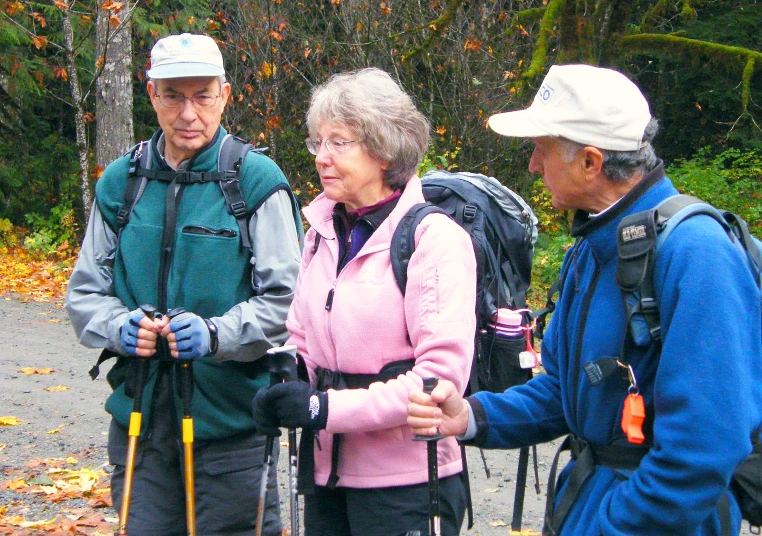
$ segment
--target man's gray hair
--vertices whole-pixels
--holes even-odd
[[[314,138],[323,123],[334,123],[346,127],[356,135],[371,156],[389,164],[384,177],[386,184],[393,189],[401,188],[416,171],[427,148],[430,128],[428,121],[416,108],[412,100],[386,72],[376,68],[367,68],[356,71],[337,74],[314,90],[306,119],[309,135]]]
[[[642,148],[636,151],[616,151],[600,149],[604,157],[602,165],[602,173],[613,182],[622,182],[637,174],[645,175],[649,171],[657,164],[658,158],[651,143],[658,132],[658,120],[652,117],[644,131],[642,140],[646,143]],[[559,139],[565,150],[568,161],[572,160],[579,150],[587,146],[564,138]]]

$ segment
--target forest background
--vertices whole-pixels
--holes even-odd
[[[549,66],[555,63],[584,63],[615,68],[629,75],[643,90],[662,126],[654,144],[679,189],[745,216],[755,234],[761,235],[762,105],[762,3],[747,0],[269,0],[0,0],[0,292],[19,292],[41,299],[61,297],[78,249],[92,201],[93,186],[107,164],[139,140],[148,138],[157,125],[144,85],[152,45],[169,33],[191,32],[212,35],[220,45],[233,89],[222,123],[228,131],[269,150],[268,154],[281,166],[304,206],[319,192],[314,163],[305,146],[304,118],[312,88],[337,72],[374,65],[393,74],[432,123],[432,141],[421,170],[440,168],[478,172],[496,177],[531,203],[540,220],[540,237],[536,251],[533,300],[535,305],[557,272],[568,238],[569,216],[553,209],[539,179],[526,170],[532,143],[497,136],[485,126],[490,115],[527,106]]]

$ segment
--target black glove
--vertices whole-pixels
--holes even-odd
[[[252,403],[254,420],[259,433],[266,435],[281,435],[277,427],[319,430],[326,427],[328,412],[328,395],[313,388],[307,383],[302,381],[292,381],[261,389],[257,393]]]

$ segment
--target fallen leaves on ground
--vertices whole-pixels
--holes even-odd
[[[19,421],[16,417],[10,416],[0,416],[0,426],[15,426],[19,425],[21,421]]]
[[[53,374],[54,370],[50,368],[42,368],[40,369],[32,367],[25,367],[21,369],[20,368],[20,372],[26,375],[36,375],[34,374],[42,375]]]
[[[20,299],[44,302],[59,300],[64,297],[68,280],[76,260],[76,252],[69,248],[62,249],[49,256],[34,254],[19,246],[9,247],[0,245],[0,294],[9,293],[15,293],[23,295]]]
[[[112,512],[104,509],[112,506],[109,489],[109,476],[102,466],[82,466],[76,458],[70,457],[63,459],[53,459],[33,460],[25,464],[25,468],[4,472],[5,480],[0,480],[0,489],[12,490],[21,497],[0,508],[0,535],[29,536],[51,534],[68,534],[86,536],[112,535],[117,521]],[[55,514],[39,515],[39,519],[29,519],[26,514],[29,510],[26,503],[34,500],[58,507]]]
[[[44,388],[45,391],[52,392],[58,392],[65,391],[69,389],[69,387],[62,385],[58,385],[56,386],[48,387]]]

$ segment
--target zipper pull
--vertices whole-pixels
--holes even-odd
[[[326,302],[325,306],[325,310],[329,311],[331,310],[334,296],[334,288],[331,288],[329,291]]]

